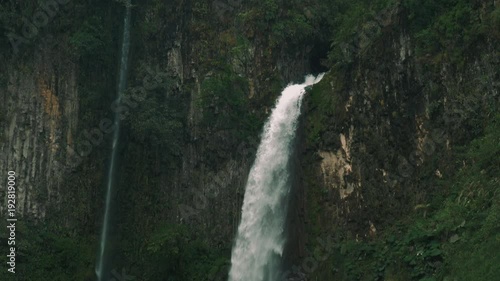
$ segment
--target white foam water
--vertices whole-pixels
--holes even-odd
[[[256,159],[250,171],[245,192],[241,220],[232,253],[229,281],[277,281],[280,273],[280,264],[286,238],[284,231],[288,198],[290,189],[289,161],[293,151],[293,142],[295,137],[297,125],[301,110],[302,99],[305,93],[305,88],[318,82],[323,78],[321,73],[317,78],[311,75],[305,77],[305,83],[287,86],[282,92],[272,113],[264,127],[262,139],[257,151]]]

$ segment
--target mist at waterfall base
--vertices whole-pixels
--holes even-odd
[[[290,189],[290,159],[293,152],[293,145],[301,109],[302,100],[305,93],[305,88],[318,82],[322,79],[323,73],[316,78],[312,75],[306,76],[304,83],[288,86],[283,90],[271,115],[265,125],[257,152],[256,158],[249,174],[244,197],[241,220],[232,253],[229,281],[278,281],[281,274],[281,264],[284,247],[286,240],[285,225]]]
[[[112,148],[110,164],[108,171],[105,206],[105,211],[103,220],[103,224],[100,241],[100,248],[98,254],[95,272],[99,281],[107,280],[106,260],[107,242],[109,234],[109,230],[111,206],[112,189],[114,185],[114,176],[116,168],[118,144],[120,132],[120,113],[116,111],[114,119],[114,131],[112,143]],[[130,47],[130,23],[131,13],[130,6],[127,6],[125,11],[123,31],[123,40],[121,48],[120,66],[117,90],[117,102],[120,102],[125,91],[129,51]]]

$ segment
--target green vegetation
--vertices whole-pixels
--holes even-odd
[[[328,1],[322,8],[328,11],[331,18],[328,22],[329,28],[327,32],[331,45],[331,49],[328,55],[328,65],[345,66],[352,63],[357,51],[352,44],[358,43],[361,34],[370,34],[371,37],[375,37],[379,36],[378,24],[374,24],[376,17],[380,15],[385,8],[394,7],[395,1],[390,0],[364,1],[352,1],[342,0],[340,1]]]
[[[93,280],[95,275],[94,270],[94,263],[96,255],[95,249],[96,241],[75,234],[69,235],[56,225],[38,224],[32,222],[18,221],[16,224],[16,247],[17,251],[16,262],[16,280],[62,281],[73,280]],[[5,280],[12,280],[12,274],[3,269],[0,273],[0,279]],[[7,237],[0,236],[1,245],[7,245]],[[3,230],[0,234],[4,235]]]
[[[130,81],[144,77],[143,62],[166,71],[167,53],[177,32],[183,31],[182,47],[183,83],[168,77],[162,85],[148,92],[148,97],[131,110],[131,114],[123,123],[123,136],[126,141],[119,198],[123,211],[117,218],[125,263],[133,270],[131,274],[149,280],[226,280],[230,243],[218,249],[194,227],[169,223],[155,229],[159,216],[175,213],[172,209],[165,211],[163,199],[184,188],[180,182],[171,183],[164,178],[178,179],[184,146],[189,140],[189,108],[194,105],[194,124],[201,138],[219,137],[210,143],[202,143],[206,154],[196,156],[213,167],[221,162],[217,155],[258,134],[266,115],[284,85],[274,62],[286,52],[301,53],[305,47],[319,43],[331,46],[326,64],[333,69],[322,82],[314,86],[308,94],[309,124],[305,142],[316,149],[321,143],[333,141],[326,135],[335,119],[338,123],[345,118],[345,96],[349,90],[349,66],[362,57],[372,55],[370,47],[398,26],[407,30],[416,48],[416,55],[424,67],[440,62],[451,62],[453,67],[463,65],[478,43],[484,43],[486,37],[499,39],[500,11],[499,7],[483,11],[481,1],[453,0],[378,0],[374,1],[330,0],[287,1],[271,0],[244,2],[242,8],[226,12],[221,22],[214,14],[209,1],[175,1],[150,0],[134,7]],[[314,273],[319,280],[399,280],[403,281],[462,280],[467,281],[496,280],[499,275],[500,253],[499,136],[499,117],[488,113],[465,116],[459,125],[466,125],[462,146],[454,151],[457,172],[441,180],[432,179],[437,156],[430,160],[419,174],[419,179],[438,190],[425,206],[425,216],[419,207],[409,216],[395,220],[393,225],[370,238],[357,238],[345,233],[339,234],[336,252]],[[96,242],[90,235],[98,228],[92,215],[100,214],[100,205],[92,202],[103,199],[99,186],[103,182],[106,158],[109,147],[108,143],[97,148],[96,159],[90,160],[65,179],[68,183],[63,192],[65,211],[51,210],[48,214],[62,213],[60,223],[39,224],[28,222],[19,225],[19,280],[93,280]],[[70,8],[60,12],[25,49],[25,58],[47,34],[57,35],[49,49],[78,65],[79,129],[94,128],[103,117],[111,118],[110,106],[116,95],[116,72],[122,21],[121,4],[114,1],[75,0]],[[4,1],[0,6],[0,19],[5,33],[23,28],[22,16],[30,18],[37,9],[34,1]],[[385,29],[376,24],[385,9],[395,7],[399,2],[408,18],[403,27],[394,22]],[[311,221],[306,235],[320,237],[325,226],[318,223],[333,218],[319,218],[325,214],[320,203],[308,207]],[[329,190],[320,190],[322,180],[306,178],[308,202],[326,198]],[[482,94],[457,91],[454,100],[480,99]],[[10,50],[10,43],[2,35],[0,51]],[[45,188],[36,191],[40,201],[49,199]],[[199,92],[193,79],[200,83],[199,98],[192,105],[190,98]],[[442,108],[438,103],[431,114],[439,116]],[[0,84],[7,85],[7,74],[1,73]],[[6,117],[0,111],[0,125],[6,125]],[[255,94],[253,87],[257,80],[261,91]],[[2,270],[0,279],[7,280],[10,276]],[[314,151],[305,156],[312,159],[316,156]],[[5,246],[7,237],[1,236],[0,241]],[[142,214],[152,214],[146,220]],[[432,94],[439,95],[442,87]]]
[[[439,59],[445,57],[455,63],[463,65],[469,51],[473,50],[478,42],[484,41],[487,36],[499,39],[498,25],[500,27],[500,7],[482,10],[480,2],[461,0],[424,1],[418,0],[403,0],[400,5],[408,16],[407,28],[411,31],[411,35],[415,41],[417,56]],[[333,19],[329,21],[332,48],[329,54],[329,62],[333,65],[343,65],[351,63],[356,50],[352,44],[358,44],[362,34],[369,35],[371,40],[377,38],[377,30],[372,30],[371,22],[376,22],[378,17],[386,12],[386,8],[390,9],[396,6],[396,1],[385,0],[377,1],[331,1],[324,4],[323,8],[329,12]]]
[[[201,85],[201,96],[198,101],[198,105],[204,115],[200,125],[211,130],[220,130],[231,131],[232,134],[241,140],[245,140],[250,136],[255,136],[260,128],[261,123],[255,114],[252,113],[248,98],[249,86],[247,80],[234,74],[229,71],[222,71],[207,78]]]
[[[449,174],[441,179],[434,176],[441,154],[435,152],[416,172],[416,181],[431,190],[426,203],[415,207],[414,212],[395,218],[382,218],[390,226],[385,225],[372,237],[357,237],[351,233],[352,228],[341,226],[325,226],[325,222],[336,221],[339,214],[327,214],[329,206],[322,203],[331,193],[318,183],[316,171],[306,171],[305,185],[308,189],[308,234],[314,237],[333,235],[337,242],[336,251],[310,276],[319,280],[331,280],[452,281],[478,281],[495,279],[500,273],[500,260],[497,253],[500,249],[499,214],[500,134],[499,117],[495,110],[497,103],[480,103],[485,92],[479,89],[493,80],[494,71],[470,85],[466,83],[453,89],[445,89],[442,85],[426,87],[424,91],[431,92],[434,99],[439,100],[445,92],[449,92],[455,119],[460,130],[454,127],[453,140],[456,145],[452,153]],[[421,63],[427,76],[439,75],[438,63],[449,63],[454,70],[462,70],[478,53],[477,46],[488,45],[487,40],[498,41],[499,9],[492,7],[484,8],[480,2],[452,0],[447,1],[402,1],[403,12],[409,16],[405,27],[395,24],[381,30],[370,31],[370,22],[376,21],[382,10],[393,7],[394,3],[390,1],[364,2],[347,2],[333,1],[328,4],[330,13],[339,13],[331,27],[331,47],[328,64],[332,67],[329,74],[309,94],[306,139],[309,147],[316,149],[331,141],[327,133],[332,130],[329,120],[333,118],[335,124],[341,124],[343,108],[336,108],[337,103],[346,106],[345,93],[350,89],[341,82],[354,80],[350,70],[358,68],[352,62],[360,63],[377,64],[380,57],[375,57],[372,49],[366,47],[391,34],[395,28],[403,28],[408,31],[416,50],[417,63]],[[439,123],[439,116],[444,113],[442,104],[435,104],[432,110],[433,122]],[[371,41],[366,46],[361,43],[364,35],[369,35]],[[306,156],[306,163],[318,162],[313,156]],[[376,144],[380,140],[369,140]],[[463,109],[463,104],[471,105]],[[312,250],[315,245],[307,245]],[[325,234],[325,228],[331,232]]]
[[[418,55],[429,55],[433,56],[443,53],[450,57],[450,59],[459,63],[463,63],[468,51],[474,48],[478,41],[484,40],[486,34],[494,35],[497,32],[499,8],[494,9],[491,13],[481,15],[481,7],[479,2],[461,0],[427,1],[405,0],[404,7],[409,10],[410,28],[415,35],[417,46],[416,50]]]
[[[420,281],[443,280],[485,281],[495,279],[500,273],[500,258],[498,254],[500,247],[500,115],[497,114],[490,122],[485,134],[456,151],[460,151],[457,161],[459,169],[456,174],[444,181],[430,183],[444,188],[436,193],[436,198],[425,207],[430,213],[423,214],[417,207],[413,214],[395,222],[392,227],[381,232],[380,236],[372,239],[341,239],[336,248],[336,252],[327,263],[331,268],[316,273],[323,277],[330,276],[336,280],[416,280]],[[444,187],[449,187],[449,191],[445,191]]]
[[[263,1],[254,1],[249,5],[249,9],[239,14],[238,17],[242,24],[244,29],[251,29],[260,34],[265,34],[270,42],[270,47],[275,47],[284,42],[296,44],[312,38],[317,35],[310,19],[306,18],[303,12],[300,11],[300,4],[292,2],[284,4],[276,0],[267,0]]]
[[[195,237],[194,230],[182,225],[165,224],[160,227],[151,235],[147,241],[146,249],[147,253],[144,253],[147,258],[145,264],[142,268],[145,280],[156,281],[165,280],[169,281],[194,280],[204,281],[207,280],[221,280],[221,274],[225,278],[227,273],[226,268],[229,262],[227,253],[216,251],[207,246],[207,244],[202,237]]]
[[[336,100],[338,99],[338,94],[342,89],[342,79],[330,73],[323,78],[321,82],[313,86],[309,93],[310,98],[308,100],[309,112],[308,119],[310,123],[307,134],[308,142],[312,145],[316,145],[321,141],[323,134],[326,130],[327,120],[330,118],[338,117],[338,113],[341,112],[338,108],[339,104]],[[334,84],[333,90],[331,84]]]
[[[69,41],[71,46],[73,47],[78,57],[84,56],[83,57],[87,58],[101,54],[103,49],[107,47],[105,44],[106,39],[101,37],[106,35],[103,27],[101,24],[103,20],[94,16],[86,20],[79,28],[76,32],[72,34]]]
[[[153,147],[164,151],[164,156],[169,156],[171,160],[178,157],[183,143],[186,137],[186,121],[185,117],[187,114],[186,97],[185,93],[180,93],[175,85],[175,81],[160,71],[150,73],[145,66],[141,66],[138,71],[138,76],[145,80],[144,76],[152,83],[156,83],[156,87],[141,84],[130,88],[133,89],[145,90],[144,100],[134,100],[131,96],[131,89],[124,100],[129,100],[133,101],[129,103],[123,102],[129,109],[124,126],[130,129],[128,135],[133,141]]]

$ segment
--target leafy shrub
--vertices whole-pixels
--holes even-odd
[[[100,49],[105,48],[105,41],[103,38],[104,31],[99,18],[95,17],[91,17],[83,23],[77,31],[72,34],[70,38],[70,42],[71,46],[76,50],[77,56],[85,56],[92,55],[96,53],[100,53]]]
[[[201,96],[198,101],[198,105],[203,113],[203,118],[201,124],[209,128],[220,130],[232,130],[235,136],[245,139],[250,135],[254,135],[260,128],[260,121],[250,110],[248,95],[248,80],[228,72],[220,72],[208,78],[202,83],[201,90]]]
[[[225,255],[208,247],[204,241],[194,235],[194,231],[183,225],[169,224],[164,224],[157,229],[148,239],[146,248],[147,254],[150,258],[145,265],[145,275],[148,280],[167,280],[171,281],[176,280],[211,280],[220,273],[221,270],[224,271],[228,261]],[[225,277],[228,272],[223,272]]]

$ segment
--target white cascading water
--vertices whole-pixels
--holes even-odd
[[[305,88],[318,82],[322,79],[323,73],[316,78],[312,75],[306,76],[304,84],[290,85],[283,90],[275,108],[265,126],[254,164],[250,171],[244,197],[242,216],[232,254],[229,281],[277,281],[280,273],[280,263],[283,252],[286,237],[284,231],[286,217],[288,197],[290,189],[289,160],[293,151],[293,144]]]
[[[96,274],[98,278],[98,281],[102,281],[105,278],[103,273],[104,269],[106,245],[108,236],[109,229],[110,211],[112,188],[114,184],[114,174],[116,163],[116,157],[118,145],[120,126],[120,113],[117,111],[114,118],[114,130],[110,165],[108,173],[108,178],[106,194],[105,209],[103,224],[100,242],[100,251],[99,249],[96,270]],[[123,36],[123,40],[121,48],[121,56],[118,82],[117,97],[117,102],[119,105],[126,87],[126,80],[128,61],[130,42],[130,24],[131,12],[130,5],[126,5],[126,10],[124,19]]]

